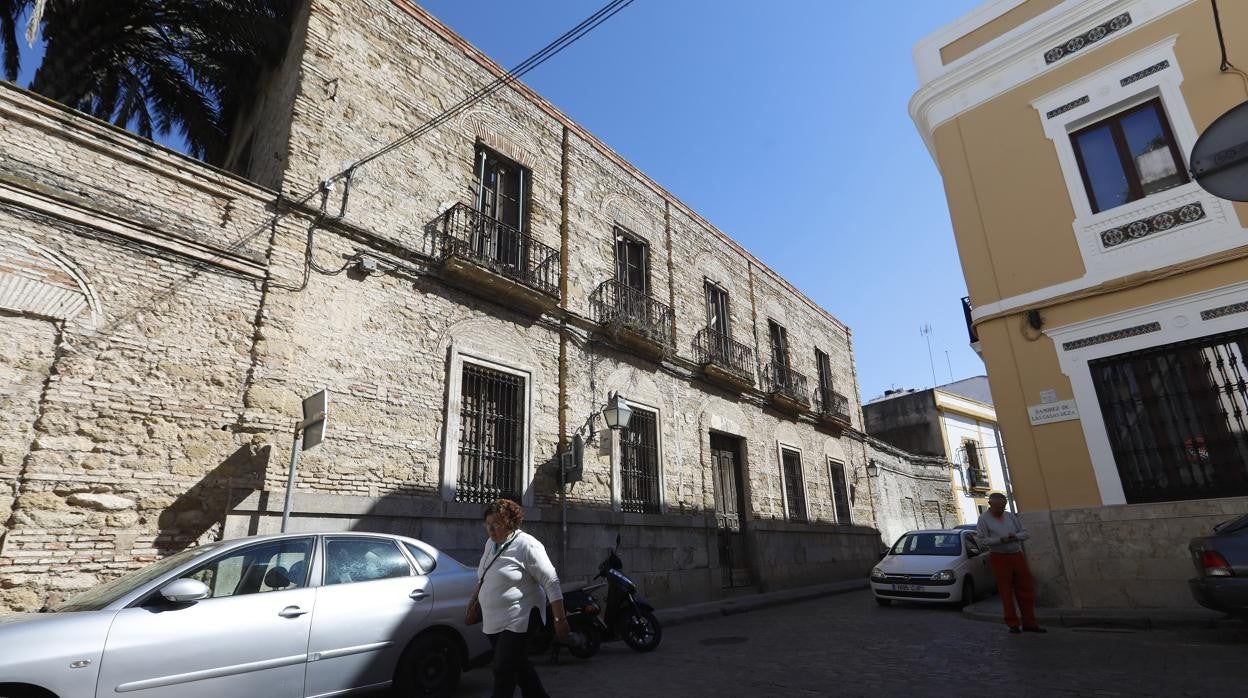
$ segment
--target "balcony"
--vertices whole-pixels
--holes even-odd
[[[438,237],[443,277],[450,283],[470,293],[539,314],[553,309],[559,301],[560,255],[559,250],[541,243],[531,236],[481,213],[461,202],[448,210],[429,226]]]
[[[823,387],[816,389],[816,398],[815,411],[818,418],[821,422],[841,428],[851,427],[852,424],[848,398],[830,388]]]
[[[659,361],[673,349],[671,308],[646,294],[615,280],[608,280],[599,285],[590,296],[591,313],[595,322],[602,326],[612,341],[643,356]]]
[[[754,359],[752,347],[733,340],[730,336],[707,327],[698,331],[694,338],[693,347],[695,361],[701,365],[707,379],[736,392],[742,392],[754,387],[754,376],[753,371]]]
[[[970,344],[973,346],[978,344],[979,340],[976,329],[974,327],[972,319],[972,312],[973,308],[971,304],[969,296],[962,298],[962,305]]]
[[[806,377],[783,364],[773,362],[764,366],[764,390],[771,394],[773,405],[785,412],[796,414],[809,410],[810,403]]]

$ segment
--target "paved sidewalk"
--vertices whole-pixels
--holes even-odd
[[[1037,608],[1037,619],[1040,625],[1070,627],[1116,627],[1142,629],[1161,628],[1213,628],[1233,625],[1239,622],[1220,613],[1201,608],[1191,609],[1147,609]],[[975,620],[1003,623],[1003,611],[1000,598],[995,595],[964,608],[962,614]]]
[[[867,579],[834,582],[792,589],[734,597],[677,607],[656,609],[656,617],[666,627],[714,617],[737,614],[775,606],[809,600],[831,595],[855,591],[867,588],[868,584]]]

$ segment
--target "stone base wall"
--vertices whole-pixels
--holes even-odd
[[[869,575],[871,568],[880,559],[880,537],[876,530],[864,527],[789,523],[780,521],[756,521],[751,524],[750,549],[756,552],[758,582],[762,591],[804,586],[849,579],[864,579]]]
[[[1043,606],[1087,608],[1198,608],[1187,589],[1187,580],[1195,575],[1187,545],[1192,538],[1210,534],[1215,525],[1248,511],[1248,497],[1196,501],[1112,506],[1024,513],[1020,515],[1032,538],[1027,543],[1028,558],[1038,586],[1038,603]]]

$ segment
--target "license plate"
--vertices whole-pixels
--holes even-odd
[[[918,585],[906,584],[893,584],[893,591],[905,591],[910,592],[921,591],[922,587]]]

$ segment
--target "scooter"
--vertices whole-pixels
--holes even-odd
[[[571,632],[570,637],[562,642],[557,638],[553,625],[554,610],[547,604],[545,624],[535,608],[530,614],[528,650],[530,654],[539,654],[549,651],[554,662],[558,663],[558,653],[561,647],[566,648],[573,656],[583,659],[591,658],[599,650],[602,639],[597,624],[597,617],[600,613],[600,607],[586,588],[575,588],[564,591],[564,606]]]
[[[662,638],[662,628],[654,613],[653,607],[638,594],[636,584],[621,572],[622,562],[616,552],[621,543],[618,534],[614,547],[608,550],[607,558],[600,564],[596,578],[606,580],[575,591],[578,601],[583,601],[580,614],[574,624],[570,611],[569,620],[573,631],[585,634],[585,641],[573,654],[579,657],[593,656],[603,641],[622,640],[637,652],[649,652],[658,647]],[[608,587],[605,614],[598,605],[591,592],[604,586]],[[564,608],[569,608],[567,595]]]

